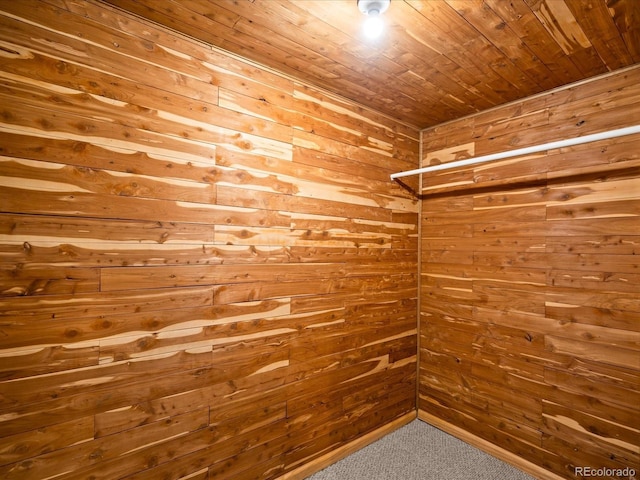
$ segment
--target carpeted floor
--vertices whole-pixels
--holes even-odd
[[[489,480],[530,480],[534,478],[491,456],[420,420],[416,420],[340,461],[309,477],[308,480],[452,480],[460,479]]]

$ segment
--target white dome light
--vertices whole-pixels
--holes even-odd
[[[369,38],[372,39],[379,37],[382,33],[384,29],[384,23],[379,15],[370,15],[365,21],[363,27],[365,35]]]
[[[384,31],[384,23],[380,15],[387,10],[391,0],[358,0],[357,4],[360,11],[367,16],[367,18],[364,23],[364,32],[367,37],[372,39],[377,37]]]

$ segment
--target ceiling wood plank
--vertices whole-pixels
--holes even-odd
[[[635,0],[607,0],[607,5],[616,26],[635,62],[640,62],[640,3]]]
[[[582,74],[570,58],[568,58],[550,34],[523,0],[512,0],[508,2],[501,0],[485,0],[486,4],[503,19],[503,20],[540,61],[553,73],[556,86],[572,82],[582,78]]]
[[[544,90],[550,89],[555,86],[551,72],[499,15],[495,12],[482,0],[475,2],[469,2],[465,0],[447,0],[448,3],[488,40],[499,49],[502,54],[519,70]]]
[[[609,70],[614,70],[633,63],[633,58],[624,42],[620,33],[615,27],[613,20],[605,3],[580,0],[567,0],[567,5],[579,24],[590,40],[602,60]]]
[[[223,50],[240,56],[307,84],[321,88],[418,128],[429,127],[640,62],[640,3],[636,0],[418,0],[394,0],[382,17],[387,26],[382,36],[374,40],[366,39],[361,28],[365,17],[358,10],[356,0],[152,0],[99,0]]]

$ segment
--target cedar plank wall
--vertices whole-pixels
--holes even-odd
[[[419,417],[458,433],[484,446],[496,445],[513,461],[517,456],[564,478],[574,478],[574,466],[634,468],[639,473],[640,418],[640,134],[457,170],[423,175],[421,297],[419,352]],[[606,77],[542,95],[423,131],[423,165],[482,155],[640,124],[640,65]]]
[[[55,478],[276,478],[400,419],[415,416],[418,210],[416,198],[389,180],[389,173],[418,166],[419,131],[377,114],[93,2],[20,0],[0,3],[0,179],[0,262],[0,478],[32,479]]]

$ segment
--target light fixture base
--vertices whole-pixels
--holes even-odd
[[[379,15],[383,13],[388,9],[390,4],[390,0],[358,0],[357,3],[358,8],[363,14],[368,15]]]

